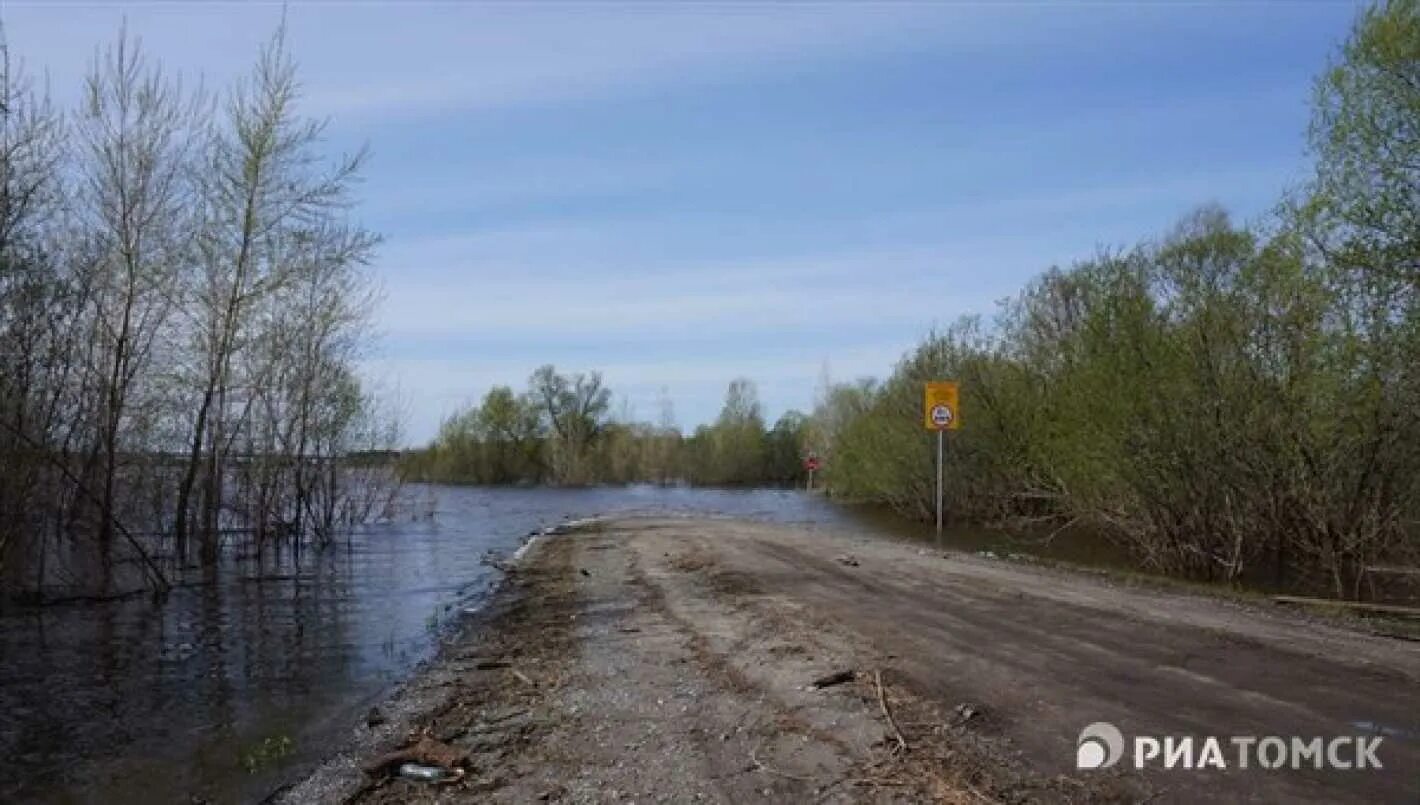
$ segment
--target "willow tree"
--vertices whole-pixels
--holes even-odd
[[[143,54],[138,44],[124,32],[93,66],[86,84],[86,96],[78,122],[82,177],[79,202],[90,239],[88,253],[79,255],[94,279],[88,334],[92,347],[94,430],[84,475],[92,481],[99,497],[98,530],[100,544],[106,552],[113,533],[120,454],[125,435],[131,448],[147,447],[131,409],[137,395],[154,390],[141,387],[162,335],[166,335],[179,294],[179,278],[191,245],[193,194],[190,182],[192,147],[200,107]]]
[[[0,39],[0,463],[6,470],[0,473],[0,583],[4,582],[10,556],[16,547],[42,553],[51,527],[45,516],[61,503],[43,492],[50,466],[40,459],[36,451],[56,448],[67,428],[62,414],[69,401],[65,379],[70,370],[68,358],[77,342],[76,312],[84,306],[85,299],[66,280],[62,256],[63,233],[61,225],[66,189],[61,169],[65,154],[66,126],[47,96],[37,92]]]
[[[765,423],[756,385],[748,378],[737,378],[728,384],[724,404],[710,431],[710,465],[708,470],[712,483],[753,484],[761,481],[765,473]]]
[[[175,532],[179,553],[184,552],[194,523],[193,494],[199,477],[205,480],[199,516],[205,559],[215,556],[219,512],[222,508],[223,480],[235,431],[242,423],[231,418],[234,392],[244,398],[269,378],[262,373],[246,378],[245,388],[233,388],[238,356],[254,342],[260,312],[273,295],[316,272],[337,273],[366,259],[375,239],[343,220],[364,153],[326,164],[318,150],[325,124],[297,115],[298,88],[294,64],[286,50],[282,29],[263,50],[251,75],[238,85],[227,100],[225,119],[213,131],[202,170],[197,261],[192,283],[193,349],[196,367],[194,413],[187,441],[187,459],[176,497]],[[323,379],[309,374],[298,382],[306,390]],[[334,376],[344,382],[345,375],[336,369]]]
[[[173,526],[179,563],[195,524],[203,530],[204,560],[216,560],[219,517],[256,528],[259,542],[267,525],[309,527],[316,541],[379,508],[382,479],[372,471],[357,500],[347,455],[387,447],[393,431],[353,371],[365,342],[371,297],[364,266],[376,239],[347,218],[358,156],[328,163],[319,150],[323,125],[297,117],[295,74],[278,31],[250,77],[223,95],[225,114],[166,75],[125,32],[89,66],[79,107],[67,118],[31,89],[0,46],[0,466],[0,568],[6,585],[92,590],[90,572],[99,564],[99,590],[138,580],[134,567],[157,589],[167,588],[164,540]],[[11,570],[17,541],[35,573]],[[113,552],[119,536],[137,562]],[[185,462],[167,459],[175,447],[185,450]]]
[[[1321,536],[1304,546],[1329,568],[1338,593],[1357,591],[1368,560],[1395,550],[1409,538],[1412,553],[1417,551],[1412,525],[1420,510],[1420,366],[1414,357],[1420,353],[1420,1],[1393,0],[1364,10],[1339,55],[1318,82],[1310,139],[1317,158],[1316,176],[1293,225],[1313,251],[1308,260],[1322,271],[1335,302],[1324,324],[1332,337],[1327,356],[1330,382],[1319,390],[1335,418],[1311,449],[1318,471],[1317,496],[1330,502],[1325,513],[1315,515]]]
[[[1411,295],[1420,290],[1420,0],[1391,0],[1364,10],[1337,60],[1318,80],[1310,139],[1318,160],[1311,204],[1324,229],[1321,244],[1330,259],[1350,268],[1408,284]]]
[[[588,480],[584,465],[588,451],[602,434],[611,400],[610,390],[605,387],[600,372],[578,373],[567,375],[559,374],[553,365],[545,365],[535,371],[529,381],[529,394],[550,437],[549,463],[553,480],[562,483],[582,483]]]

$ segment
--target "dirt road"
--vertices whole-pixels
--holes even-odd
[[[361,781],[352,755],[339,758],[287,795],[288,800],[407,801],[411,799],[525,801],[1129,801],[1420,802],[1420,643],[1376,637],[1226,601],[1119,585],[1095,577],[870,538],[791,527],[718,520],[632,519],[548,539],[532,551],[498,610],[390,706],[390,721],[361,738],[365,753],[390,744],[412,725],[471,753],[471,773],[456,785]],[[1109,720],[1129,736],[1381,736],[1381,770],[1134,770],[1126,760],[1106,771],[1075,771],[1076,740],[1082,726]],[[856,672],[844,683],[814,690],[811,681],[843,669]]]

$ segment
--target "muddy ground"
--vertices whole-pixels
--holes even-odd
[[[773,802],[938,801],[1196,802],[1205,795],[1229,802],[1420,802],[1420,643],[1379,637],[1233,601],[1123,585],[1094,576],[808,528],[706,519],[629,519],[604,523],[536,543],[487,614],[355,735],[350,747],[278,799],[290,802],[531,801]],[[1263,770],[1195,771],[1075,771],[1076,738],[1084,724],[1110,720],[1128,735],[1383,735],[1380,771]],[[456,783],[430,784],[362,774],[358,763],[399,744],[413,730],[469,753],[469,772]],[[854,673],[844,682],[815,690],[813,681],[842,670]]]

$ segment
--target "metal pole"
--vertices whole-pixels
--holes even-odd
[[[937,429],[937,463],[936,486],[936,534],[938,546],[940,545],[943,525],[943,498],[944,490],[943,467],[944,433],[943,429]]]

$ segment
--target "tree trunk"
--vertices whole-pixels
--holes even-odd
[[[175,535],[175,546],[179,562],[185,561],[188,549],[190,504],[192,492],[195,486],[208,414],[214,394],[214,388],[210,383],[205,392],[196,418],[192,443],[185,472],[179,487],[176,508]]]

